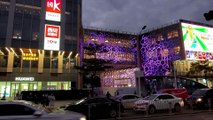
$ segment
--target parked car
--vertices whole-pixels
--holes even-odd
[[[182,99],[183,98],[179,98],[171,94],[164,93],[162,94],[153,94],[148,96],[143,99],[141,99],[135,102],[135,105],[134,110],[137,111],[148,111],[148,113],[152,114],[156,112],[156,110],[161,110],[170,109],[170,108],[177,112],[179,112],[184,105],[184,103]]]
[[[96,97],[92,98],[85,98],[79,101],[73,105],[71,104],[65,108],[65,110],[78,112],[83,114],[91,118],[89,119],[103,118],[114,117],[118,116],[119,112],[123,112],[123,108],[122,104],[118,101],[116,101],[112,99],[105,97]]]
[[[83,115],[79,113],[73,112],[59,111],[56,113],[49,113],[45,111],[45,110],[41,108],[43,107],[39,107],[39,106],[27,101],[18,101],[16,100],[12,101],[0,101],[0,120],[25,120],[23,119],[30,120],[44,119],[47,120],[51,119],[60,120],[86,120],[86,117]]]
[[[209,107],[213,108],[213,89],[205,88],[202,89],[198,89],[192,93],[192,95],[188,97],[187,101],[187,105],[190,105],[190,107],[201,109],[199,108],[209,108]],[[211,106],[208,105],[210,105],[211,103]],[[209,103],[210,101],[210,104]]]
[[[167,89],[161,89],[160,88],[159,93],[168,93],[174,95],[174,96],[182,98],[185,102],[189,96],[188,93],[187,89],[183,88],[169,88]]]
[[[134,105],[134,101],[135,102],[139,99],[141,98],[137,95],[133,94],[122,94],[117,96],[114,98],[114,99],[121,102],[125,110],[126,109],[133,109]]]

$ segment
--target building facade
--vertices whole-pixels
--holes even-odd
[[[137,40],[136,35],[129,33],[124,33],[116,31],[102,29],[92,28],[84,28],[83,37],[81,44],[81,50],[80,55],[82,59],[93,59],[95,58],[104,60],[108,66],[112,67],[103,71],[99,71],[99,75],[101,80],[101,85],[102,89],[107,89],[112,91],[118,89],[118,88],[129,87],[127,88],[135,87],[135,71],[138,70],[137,65],[137,52],[136,45]],[[98,44],[102,48],[96,52],[95,55],[87,54],[87,50],[83,48],[90,46],[95,48]]]
[[[140,64],[141,62],[140,68],[144,75],[144,76],[140,78],[137,82],[139,86],[143,86],[140,88],[143,92],[144,89],[148,90],[155,91],[161,88],[170,87],[184,87],[192,89],[196,89],[201,86],[205,86],[212,87],[212,83],[209,74],[208,82],[203,72],[197,73],[193,75],[188,75],[192,63],[199,61],[212,61],[212,52],[211,48],[213,36],[212,32],[213,30],[212,26],[200,23],[184,20],[178,20],[180,21],[162,27],[147,31],[140,35],[139,44],[140,53],[139,56]],[[203,85],[197,85],[201,83]]]
[[[0,0],[0,71],[0,96],[6,95],[6,97],[13,97],[17,92],[32,90],[69,90],[77,87],[77,78],[78,80],[77,71],[72,67],[77,64],[79,36],[79,31],[82,25],[81,21],[82,11],[82,0]]]

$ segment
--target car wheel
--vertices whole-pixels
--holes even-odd
[[[181,110],[181,108],[179,104],[175,104],[174,109],[175,112],[180,112]]]
[[[117,114],[116,110],[114,110],[112,109],[109,114],[110,116],[110,117],[114,118],[118,115]]]
[[[149,114],[154,114],[156,110],[154,106],[152,106],[154,105],[150,106],[148,110]]]

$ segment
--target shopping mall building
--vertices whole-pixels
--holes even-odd
[[[72,88],[82,88],[83,83],[78,70],[74,68],[75,65],[80,66],[83,59],[87,59],[96,58],[105,60],[113,68],[98,72],[101,79],[101,88],[113,91],[113,92],[119,89],[143,91],[152,90],[156,90],[167,87],[185,87],[192,91],[195,89],[205,86],[212,87],[212,85],[210,73],[201,73],[188,76],[188,73],[192,62],[199,61],[213,60],[213,47],[211,47],[213,38],[213,26],[185,20],[179,20],[170,24],[148,30],[144,30],[137,34],[118,31],[86,27],[82,29],[82,0],[0,0],[0,91],[0,96],[3,96],[6,91],[6,97],[12,97],[17,93],[21,91],[36,90],[69,90]],[[88,54],[84,48],[90,45],[101,45],[103,48],[94,55]]]
[[[189,74],[191,64],[198,61],[202,63],[208,60],[208,66],[212,66],[213,54],[213,47],[211,47],[213,38],[213,26],[196,22],[189,21],[185,20],[179,20],[172,23],[159,27],[148,30],[145,30],[138,34],[113,32],[113,30],[89,29],[84,28],[84,40],[80,46],[86,46],[90,43],[95,43],[104,44],[103,50],[96,54],[97,58],[107,60],[113,61],[112,65],[113,69],[100,72],[102,87],[104,89],[115,92],[117,90],[124,91],[131,88],[137,92],[156,91],[162,88],[166,88],[183,87],[187,88],[189,93],[191,93],[198,88],[209,87],[213,87],[212,80],[212,75],[213,75],[210,71],[205,73],[204,71],[198,72],[193,74]],[[92,57],[85,54],[80,58],[88,58]],[[86,53],[81,51],[80,53]]]
[[[82,0],[0,0],[0,71],[0,96],[3,96],[4,92],[6,92],[6,97],[13,97],[18,92],[32,90],[69,90],[78,86],[78,80],[77,71],[72,67],[76,64],[78,64],[77,59],[79,30],[81,27],[81,18]]]

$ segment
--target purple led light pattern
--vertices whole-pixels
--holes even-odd
[[[180,40],[176,38],[177,39],[165,39],[157,41],[152,38],[151,32],[149,36],[144,35],[141,37],[140,44],[141,48],[140,49],[141,54],[142,66],[141,67],[144,72],[144,75],[147,76],[163,76],[169,72],[170,70],[169,61],[173,61],[176,60],[181,59],[181,57],[180,53],[176,54],[175,55],[174,48],[175,47],[180,46]]]

